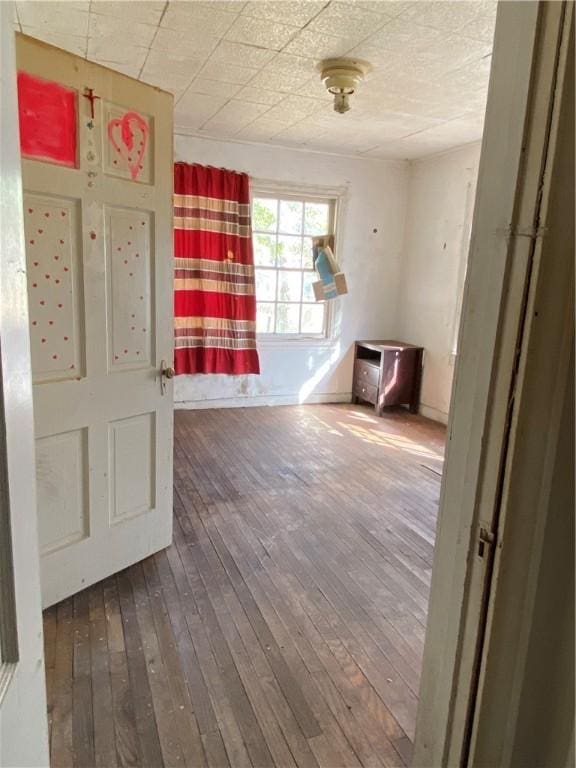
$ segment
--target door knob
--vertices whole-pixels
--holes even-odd
[[[164,360],[161,363],[161,393],[164,394],[166,389],[166,380],[174,378],[175,374],[175,369],[171,366],[167,366]]]

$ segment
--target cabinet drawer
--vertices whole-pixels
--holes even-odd
[[[354,390],[353,388],[354,395],[364,400],[373,404],[376,404],[377,400],[377,387],[356,378],[354,382]]]
[[[355,367],[354,376],[355,382],[366,384],[369,384],[375,387],[378,387],[380,369],[379,366],[357,359],[355,363]]]

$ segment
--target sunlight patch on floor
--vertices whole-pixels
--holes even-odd
[[[374,424],[379,424],[377,417],[371,416],[364,412],[360,411],[351,411],[349,414],[351,418],[357,419]]]
[[[360,425],[338,422],[338,426],[342,429],[359,438],[366,442],[409,453],[417,456],[431,458],[440,458],[441,452],[431,450],[425,446],[406,437],[400,435],[383,432],[377,429],[369,429]]]
[[[312,431],[318,434],[326,432],[335,436],[344,437],[343,433],[335,429],[334,426],[324,421],[314,414],[308,414],[307,412],[299,422],[299,424],[309,431]]]

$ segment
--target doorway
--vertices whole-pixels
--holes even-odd
[[[134,722],[140,724],[140,727],[145,726],[148,721],[146,719],[146,709],[149,710],[150,700],[146,695],[146,691],[141,691],[141,694],[138,698],[138,704],[137,706],[138,712],[134,711]],[[134,605],[133,610],[129,600],[126,606],[126,615],[129,621],[132,620],[131,627],[134,628],[134,616],[137,621],[137,610],[144,605],[144,599],[142,599],[142,603],[138,605],[136,597],[142,597],[142,593],[138,592],[138,585],[131,584],[131,587]],[[201,533],[203,537],[207,535],[206,528],[203,534],[200,528],[196,532],[188,530],[188,534],[190,538],[186,541],[185,536],[186,546],[185,552],[189,553],[190,551],[198,553],[199,552],[198,545],[201,541],[194,537]],[[124,639],[126,643],[126,654],[127,658],[131,646],[132,660],[138,659],[138,654],[132,653],[137,647],[133,644],[138,641],[133,636],[129,640],[130,632],[127,626],[124,626]],[[79,626],[84,632],[86,629],[86,616],[90,614],[90,601],[88,601],[88,606],[81,601],[78,611]],[[237,725],[238,730],[235,730],[234,725],[230,725],[230,730],[232,735],[230,738],[236,737],[236,743],[240,749],[239,754],[241,760],[242,758],[242,752],[240,748],[240,744],[244,744],[244,740],[242,735],[242,731],[239,724]],[[79,647],[77,657],[79,668],[78,666],[79,671],[88,671],[88,659]],[[196,605],[196,613],[193,609],[193,604],[192,600],[188,600],[189,606],[190,620],[197,624],[200,613]],[[81,750],[86,748],[90,749],[90,739],[84,739],[79,737],[79,741],[77,743],[77,747]],[[318,750],[325,749],[330,750],[331,745],[326,745],[324,740],[320,739],[316,742]],[[158,755],[155,751],[158,746],[151,742],[146,745],[146,749],[150,750],[149,755]],[[216,473],[216,489],[220,485],[224,483],[224,477],[220,474]],[[162,697],[166,695],[166,688],[162,689],[160,685],[157,690],[161,701]],[[169,721],[171,712],[169,706],[163,716],[166,723]],[[140,661],[134,661],[135,665],[134,669],[142,670],[142,660],[140,657]],[[80,682],[78,686],[78,692],[79,696],[82,696],[82,687],[85,686],[86,681]],[[241,582],[239,579],[234,586],[234,592],[238,595],[237,588],[241,590]],[[217,639],[208,637],[208,641],[211,648],[214,648],[212,642],[217,643]],[[149,640],[150,644],[149,648],[155,649],[154,640],[151,636]],[[222,548],[218,556],[221,563],[223,563],[222,558],[224,551]],[[151,664],[158,656],[150,656],[150,662]],[[121,581],[124,578],[126,574],[122,574],[117,578]],[[222,610],[226,610],[221,602],[218,607]],[[100,611],[101,606],[96,605],[95,608],[96,612]],[[209,608],[205,606],[207,613],[204,615],[209,616]],[[142,703],[148,705],[145,710],[141,706]],[[202,440],[202,434],[204,430],[200,431],[200,443]],[[122,605],[120,592],[118,595],[118,599]],[[213,609],[218,619],[218,613],[214,607]],[[222,711],[222,715],[226,715],[225,707]],[[167,741],[166,749],[170,749],[170,745]],[[288,525],[291,517],[287,514]],[[309,739],[312,740],[316,736],[310,735]],[[186,592],[186,597],[190,597],[190,592]],[[154,615],[152,612],[152,622],[154,625]],[[254,749],[258,749],[258,745],[252,745]],[[339,552],[341,548],[337,547],[335,552]],[[214,541],[218,540],[213,532]],[[124,617],[120,616],[120,621],[124,621]],[[152,666],[151,676],[154,674],[154,670]],[[184,527],[186,524],[184,522],[182,529],[184,534]],[[397,748],[395,753],[400,754],[399,750]],[[214,531],[214,527],[207,529]],[[146,575],[144,572],[144,582],[146,579]],[[371,439],[369,442],[378,442]],[[166,658],[166,663],[168,663],[168,655]],[[172,681],[175,686],[177,681]],[[217,531],[217,526],[216,522],[214,523]],[[76,661],[76,657],[73,655],[74,661]],[[218,751],[218,745],[214,748]],[[223,593],[225,596],[226,592],[224,589]],[[193,749],[192,744],[189,749]],[[150,618],[150,612],[147,617]],[[116,620],[118,626],[118,617]],[[160,644],[160,640],[158,640],[158,645]],[[332,423],[331,427],[335,428]],[[224,449],[221,453],[225,453]],[[163,659],[161,663],[165,663]],[[118,680],[122,680],[121,676]],[[223,499],[226,499],[225,494]],[[166,698],[163,699],[166,703]],[[214,548],[217,552],[215,545]],[[203,626],[209,626],[207,624]],[[157,712],[156,708],[154,711]],[[90,659],[90,664],[92,663]]]

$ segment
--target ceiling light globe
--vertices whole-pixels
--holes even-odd
[[[343,114],[350,110],[349,98],[349,94],[344,92],[334,94],[334,110],[338,113]]]
[[[342,59],[328,59],[320,62],[317,68],[320,73],[321,79],[328,91],[334,95],[334,110],[341,114],[350,111],[349,96],[353,94],[366,75],[372,68],[368,62],[356,59],[340,58]]]

